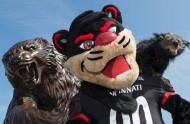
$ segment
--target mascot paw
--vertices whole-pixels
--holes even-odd
[[[116,101],[115,99],[113,103],[112,101],[112,105],[113,109],[119,110],[121,112],[126,114],[130,114],[134,112],[137,108],[137,104],[136,100],[132,98],[129,94],[122,94],[120,98],[118,98],[120,99]]]

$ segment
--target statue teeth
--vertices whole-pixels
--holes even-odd
[[[28,74],[29,72],[29,67],[30,66],[26,65],[26,70]]]

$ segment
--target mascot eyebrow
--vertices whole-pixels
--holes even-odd
[[[75,41],[75,44],[77,44],[81,41],[88,40],[90,40],[94,38],[94,35],[92,33],[88,33],[90,34],[82,35],[78,36]],[[105,23],[104,26],[103,25],[100,29],[100,31],[105,32],[107,31],[110,26],[114,24],[114,22],[110,21],[109,21]],[[55,44],[56,44],[56,43],[55,42]]]
[[[94,35],[91,33],[90,33],[86,35],[81,35],[76,38],[75,43],[76,44],[78,44],[80,41],[89,40],[93,39]]]

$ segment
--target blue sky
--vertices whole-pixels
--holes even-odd
[[[180,35],[186,40],[190,41],[190,1],[188,0],[175,1],[173,0],[131,0],[108,0],[95,0],[91,1],[87,0],[48,0],[26,0],[28,1],[20,0],[0,0],[0,37],[1,41],[0,56],[2,59],[3,54],[13,45],[17,42],[38,37],[43,37],[52,43],[51,37],[54,32],[61,29],[68,29],[72,20],[78,15],[84,11],[91,9],[95,11],[100,11],[105,5],[109,4],[113,4],[117,6],[120,10],[123,18],[123,23],[124,27],[130,29],[133,33],[137,42],[144,39],[152,37],[152,32],[161,33],[172,32],[176,33]],[[171,63],[169,67],[164,74],[165,78],[169,78],[176,92],[181,95],[185,99],[190,101],[189,88],[190,90],[190,50],[186,49],[184,53],[181,56],[177,57],[175,61]],[[4,73],[4,68],[1,62],[0,67],[1,82],[0,85],[0,123],[3,122],[7,108],[9,103],[12,98],[12,93],[13,89],[6,77]],[[172,123],[171,116],[169,113],[163,111],[163,117],[166,124]]]

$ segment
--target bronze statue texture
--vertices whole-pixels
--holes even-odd
[[[46,39],[42,38],[36,38],[32,39],[19,42],[12,46],[4,55],[2,60],[5,68],[5,73],[9,81],[14,89],[13,97],[8,108],[6,116],[3,124],[65,124],[68,119],[68,106],[72,97],[79,91],[80,83],[79,79],[72,74],[69,69],[64,66],[64,63],[67,57],[57,52],[57,51]]]

